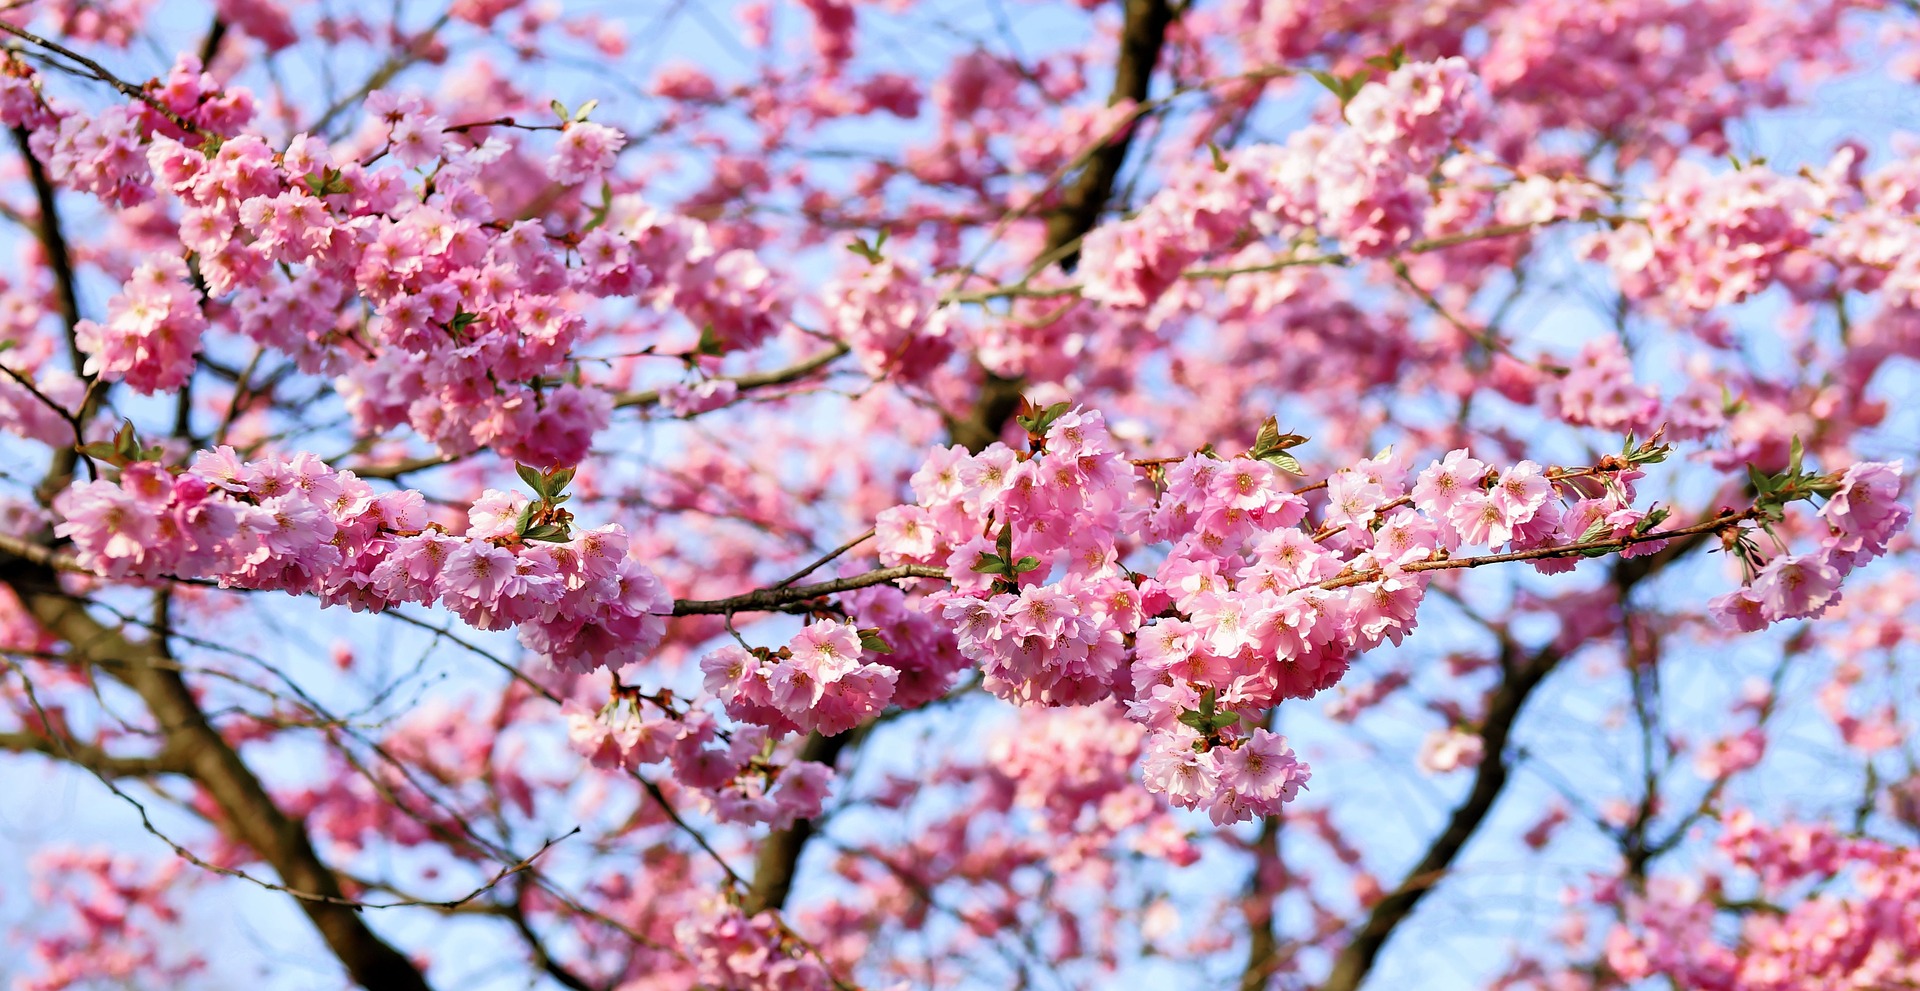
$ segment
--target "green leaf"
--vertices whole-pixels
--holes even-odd
[[[858,631],[862,648],[869,651],[882,654],[891,654],[893,650],[890,645],[881,637],[879,629],[863,629]]]
[[[1253,447],[1249,453],[1256,458],[1264,458],[1270,454],[1300,446],[1308,442],[1309,438],[1293,433],[1281,433],[1276,416],[1270,416],[1263,423],[1258,433]]]
[[[1627,456],[1629,463],[1635,465],[1664,463],[1672,449],[1671,445],[1661,444],[1656,445],[1650,441],[1642,445]]]
[[[1343,81],[1338,77],[1326,71],[1317,69],[1308,69],[1308,74],[1336,96],[1340,98],[1343,106],[1346,100]]]
[[[1209,718],[1196,710],[1185,710],[1178,716],[1178,721],[1203,733],[1208,732]]]
[[[1277,448],[1280,435],[1276,416],[1270,416],[1263,423],[1256,437],[1253,450],[1259,456],[1258,452],[1270,451]]]
[[[557,99],[550,101],[550,107],[555,113],[557,118],[562,122],[568,122],[571,118],[572,114],[565,104]]]
[[[1217,732],[1233,725],[1241,719],[1240,715],[1233,712],[1221,712],[1214,715],[1208,722],[1207,732]]]
[[[571,115],[571,120],[575,122],[583,122],[587,120],[590,113],[596,108],[599,101],[596,99],[589,99]]]
[[[131,421],[127,420],[116,434],[113,449],[113,456],[130,463],[143,459],[146,448],[139,443]]]
[[[524,536],[528,531],[539,503],[529,502],[516,519],[515,532],[516,536]]]
[[[609,217],[612,204],[613,196],[610,183],[603,180],[601,189],[602,197],[602,203],[590,210],[591,220],[584,226],[582,233],[589,232],[605,224]]]
[[[999,557],[1004,561],[1011,561],[1013,557],[1011,550],[1011,524],[1002,526],[996,538],[996,547]]]
[[[547,494],[545,478],[539,470],[524,464],[516,464],[516,472],[519,478],[532,489],[534,493],[545,499]]]
[[[1215,689],[1210,687],[1202,690],[1200,697],[1200,714],[1210,720],[1215,715],[1216,711],[1217,694]]]
[[[973,565],[973,571],[984,574],[994,574],[1011,575],[1011,571],[1006,561],[998,555],[982,553]]]
[[[1787,470],[1788,476],[1799,476],[1802,472],[1802,465],[1804,449],[1801,439],[1796,435],[1791,438],[1789,464]]]
[[[1224,173],[1228,171],[1230,166],[1218,145],[1213,142],[1209,141],[1207,147],[1211,157],[1212,166],[1215,172]]]
[[[710,323],[704,326],[695,351],[696,355],[719,356],[724,354],[723,344]]]
[[[546,476],[547,482],[545,493],[550,499],[560,496],[574,477],[577,471],[575,467],[554,470]]]
[[[1374,66],[1386,71],[1390,72],[1404,65],[1406,60],[1404,44],[1396,44],[1385,56],[1375,56],[1365,59],[1366,64]]]
[[[1041,567],[1042,562],[1036,557],[1030,555],[1022,557],[1012,565],[1014,573],[1019,574],[1033,571]]]
[[[1262,456],[1258,459],[1273,465],[1281,470],[1297,475],[1304,475],[1304,470],[1297,459],[1284,451],[1277,451]]]
[[[1018,418],[1018,422],[1031,434],[1043,434],[1053,422],[1072,408],[1072,403],[1063,401],[1051,405],[1028,416]]]
[[[558,524],[548,523],[527,529],[522,535],[524,539],[552,542],[567,542],[570,537],[567,527]]]

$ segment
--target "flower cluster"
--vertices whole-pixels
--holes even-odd
[[[1901,158],[1869,172],[1862,148],[1847,144],[1823,167],[1785,175],[1757,162],[1730,172],[1713,172],[1696,163],[1681,162],[1650,188],[1632,220],[1588,240],[1588,253],[1610,265],[1626,293],[1636,298],[1663,300],[1686,311],[1700,312],[1744,300],[1773,286],[1782,286],[1800,300],[1824,299],[1836,292],[1880,292],[1893,304],[1911,308],[1920,295],[1920,237],[1913,222],[1920,200],[1911,194],[1916,178],[1911,163]]]
[[[1173,179],[1132,218],[1090,231],[1083,245],[1084,297],[1115,307],[1143,307],[1157,300],[1194,260],[1236,246],[1251,234],[1304,233],[1334,238],[1345,252],[1368,257],[1383,256],[1418,235],[1431,197],[1426,178],[1456,142],[1473,139],[1485,117],[1484,96],[1463,58],[1447,58],[1435,62],[1402,64],[1380,81],[1361,86],[1345,107],[1351,126],[1338,129],[1317,126],[1299,129],[1284,145],[1251,145]]]
[[[833,770],[815,761],[772,762],[771,734],[764,727],[748,725],[723,732],[714,717],[698,707],[678,708],[670,697],[647,697],[617,689],[612,700],[597,713],[570,701],[564,706],[571,745],[597,767],[631,770],[664,762],[672,769],[674,782],[693,791],[710,815],[723,822],[762,824],[778,829],[820,814]]]
[[[1777,621],[1818,617],[1839,599],[1839,585],[1854,569],[1887,552],[1890,540],[1908,525],[1912,511],[1900,501],[1903,462],[1858,462],[1831,480],[1798,480],[1808,493],[1825,492],[1829,497],[1818,513],[1826,528],[1818,548],[1801,553],[1779,553],[1756,565],[1757,553],[1743,554],[1752,572],[1742,588],[1715,599],[1710,608],[1726,624],[1744,631],[1757,630]]]
[[[948,326],[950,312],[940,306],[937,295],[921,275],[897,261],[875,261],[860,271],[829,283],[822,291],[831,329],[853,349],[864,370],[874,377],[913,382],[921,381],[952,354],[954,345]]]
[[[491,489],[470,508],[465,534],[456,535],[428,521],[424,498],[416,491],[378,493],[351,472],[333,469],[311,454],[246,462],[225,447],[198,455],[191,470],[176,473],[147,460],[126,465],[118,481],[80,482],[57,497],[58,535],[71,539],[80,564],[111,577],[213,578],[225,586],[316,595],[322,602],[378,611],[406,602],[438,604],[479,629],[518,628],[522,643],[561,666],[582,671],[644,659],[661,639],[672,601],[653,574],[627,554],[627,535],[619,526],[527,537],[528,498]]]
[[[553,156],[547,163],[546,173],[557,182],[570,185],[581,183],[598,177],[613,167],[618,151],[626,142],[626,137],[613,128],[597,123],[577,121],[567,124]]]
[[[721,700],[734,718],[783,732],[815,732],[830,736],[846,732],[884,708],[893,697],[898,673],[893,667],[865,659],[876,648],[891,649],[845,624],[829,620],[806,626],[778,651],[728,645],[706,655],[701,661],[707,691]]]
[[[515,460],[542,465],[576,464],[611,416],[611,395],[570,375],[573,349],[592,332],[576,297],[635,298],[657,309],[672,307],[723,351],[753,346],[782,327],[788,307],[770,271],[745,249],[717,250],[699,221],[658,213],[627,193],[604,207],[605,218],[582,236],[549,234],[537,221],[489,216],[484,203],[508,145],[496,138],[472,144],[416,97],[371,93],[366,109],[384,125],[385,147],[370,159],[356,159],[305,133],[280,148],[238,130],[254,113],[244,89],[229,95],[187,58],[151,94],[171,115],[140,101],[85,115],[43,102],[31,83],[9,75],[6,119],[28,128],[55,181],[123,206],[159,195],[179,203],[178,235],[188,254],[148,260],[113,300],[106,321],[83,323],[79,336],[91,372],[148,394],[180,387],[190,374],[209,321],[206,299],[221,300],[220,323],[294,357],[303,371],[337,375],[358,426],[370,432],[407,424],[449,455],[490,447]],[[609,168],[624,138],[608,126],[577,119],[567,124],[548,171],[569,186],[589,181]],[[364,321],[346,304],[358,297],[374,317]],[[410,170],[430,167],[431,179],[417,184]]]
[[[1828,826],[1762,826],[1746,809],[1729,813],[1720,845],[1742,875],[1755,877],[1768,904],[1776,904],[1799,884],[1831,882],[1844,872],[1850,876],[1850,894],[1816,890],[1788,907],[1742,915],[1738,950],[1716,938],[1715,909],[1724,896],[1698,883],[1662,878],[1650,885],[1646,895],[1625,897],[1626,924],[1612,930],[1606,944],[1606,962],[1627,981],[1662,975],[1680,986],[1723,988],[1733,991],[1780,991],[1808,987],[1886,988],[1913,985],[1920,975],[1920,850],[1842,836]]]
[[[207,961],[196,953],[182,952],[178,944],[179,909],[169,900],[187,865],[182,861],[165,861],[150,869],[132,855],[56,848],[35,857],[28,865],[33,875],[32,896],[39,908],[36,918],[56,921],[56,928],[29,938],[26,955],[41,966],[36,976],[19,978],[13,986],[19,991],[55,991],[125,983],[151,977],[175,984],[190,984],[204,976]]]
[[[725,991],[824,991],[835,986],[834,978],[818,958],[782,922],[775,911],[753,915],[715,894],[675,924],[674,935],[697,975],[693,985]]]
[[[1642,222],[1625,225],[1595,243],[1596,252],[1612,265],[1626,292],[1642,297],[1660,295],[1698,311],[1742,300],[1778,279],[1796,251],[1813,242],[1811,228],[1826,203],[1815,184],[1800,177],[1782,176],[1762,167],[1715,173],[1693,162],[1680,162],[1649,191],[1647,213]]]
[[[178,258],[159,256],[141,264],[121,293],[110,299],[106,324],[82,319],[75,328],[76,344],[88,356],[84,373],[124,381],[139,392],[148,393],[181,388],[195,370],[201,335],[208,326],[196,293],[188,283],[188,267]]]
[[[1665,513],[1633,507],[1638,466],[1662,458],[1666,449],[1642,444],[1593,469],[1548,469],[1527,460],[1497,471],[1458,449],[1413,476],[1391,451],[1330,476],[1318,525],[1307,525],[1308,502],[1279,486],[1288,441],[1270,423],[1248,456],[1227,460],[1205,453],[1143,470],[1120,456],[1100,414],[1060,405],[1026,419],[1037,450],[1023,454],[999,443],[973,456],[957,448],[936,451],[912,480],[917,503],[881,512],[877,528],[882,562],[943,566],[951,587],[931,595],[955,627],[961,652],[980,666],[988,691],[1024,704],[1083,705],[1116,697],[1147,728],[1147,783],[1187,807],[1206,807],[1223,822],[1266,813],[1293,795],[1307,775],[1280,738],[1244,723],[1284,699],[1309,697],[1339,681],[1355,655],[1411,631],[1432,567],[1466,545],[1526,552],[1540,571],[1569,570],[1594,542],[1614,541],[1625,555],[1655,553]],[[1132,571],[1124,559],[1148,544],[1168,547],[1148,575]]]
[[[1026,712],[987,746],[979,772],[987,806],[1009,813],[1019,810],[1035,816],[1055,834],[1070,838],[1063,848],[1049,851],[1050,860],[1063,869],[1083,861],[1122,834],[1129,849],[1182,866],[1196,861],[1200,853],[1165,807],[1135,786],[1132,771],[1141,756],[1145,730],[1125,717],[1119,706],[1106,705]]]
[[[111,205],[127,208],[153,198],[146,145],[157,134],[181,139],[188,135],[175,120],[187,123],[207,135],[229,136],[251,121],[255,110],[251,95],[245,90],[224,91],[192,56],[181,55],[166,78],[148,91],[155,104],[139,101],[92,111],[44,100],[27,82],[33,75],[15,78],[4,114],[7,124],[30,128],[30,146],[37,157],[46,162],[50,179],[63,186],[90,194]],[[9,68],[22,65],[9,56]]]

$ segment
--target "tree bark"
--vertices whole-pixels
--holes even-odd
[[[1131,145],[1132,128],[1095,152],[1046,215],[1048,236],[1041,257],[1055,253],[1092,229],[1108,202]],[[1110,105],[1122,99],[1145,102],[1175,10],[1169,0],[1127,0]],[[801,857],[815,830],[811,821],[803,820],[784,830],[773,831],[763,842],[757,857],[748,905],[754,910],[784,908]],[[995,441],[1018,408],[1024,382],[987,373],[976,404],[963,416],[948,415],[946,423],[951,440],[976,453]],[[831,765],[846,747],[847,735],[829,739],[810,737],[802,749],[802,759],[821,759],[808,756],[810,750],[826,755],[822,762]],[[1078,253],[1064,255],[1061,265],[1072,269]]]
[[[431,991],[418,966],[366,926],[360,910],[347,899],[338,876],[321,861],[302,823],[279,808],[260,780],[209,721],[177,669],[156,641],[134,642],[90,616],[83,602],[61,591],[54,570],[15,558],[0,557],[0,577],[45,629],[66,643],[72,660],[97,667],[134,690],[145,702],[158,726],[169,762],[202,786],[220,810],[220,829],[247,846],[271,866],[354,982],[370,991]]]

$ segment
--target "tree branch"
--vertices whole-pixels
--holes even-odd
[[[1505,750],[1512,729],[1529,697],[1566,656],[1550,645],[1523,661],[1515,656],[1518,646],[1503,638],[1500,669],[1506,673],[1490,700],[1480,732],[1484,755],[1468,794],[1450,815],[1447,825],[1393,891],[1376,903],[1352,940],[1341,950],[1321,991],[1359,991],[1386,942],[1423,899],[1446,875],[1451,865],[1484,822],[1508,781],[1511,768]],[[1711,530],[1693,532],[1653,556],[1617,562],[1614,581],[1623,599],[1639,583],[1702,544]]]
[[[885,583],[908,577],[945,578],[942,569],[920,565],[901,565],[816,584],[767,588],[719,600],[675,600],[671,616],[703,615],[729,615],[740,612],[777,610],[785,606],[838,593]]]
[[[788,367],[762,372],[720,377],[724,381],[730,381],[743,391],[799,381],[824,368],[851,351],[845,343],[839,343]],[[660,390],[621,393],[615,400],[615,407],[646,407],[657,405],[663,397]]]
[[[1040,258],[1056,258],[1063,269],[1073,270],[1078,258],[1077,242],[1096,225],[1112,196],[1117,179],[1128,155],[1137,124],[1093,152],[1072,184],[1064,189],[1058,203],[1044,214],[1047,236]],[[1124,19],[1109,106],[1126,100],[1142,104],[1148,99],[1151,82],[1176,11],[1168,0],[1125,0]],[[976,453],[993,443],[1019,406],[1024,381],[983,371],[984,379],[976,404],[962,416],[947,415],[946,424],[951,440]]]
[[[28,731],[0,733],[0,751],[40,754],[82,766],[99,775],[120,778],[145,778],[168,774],[187,774],[186,764],[165,751],[151,756],[122,756],[110,754],[103,747],[66,737],[56,738],[49,735]]]
[[[1047,240],[1039,258],[1058,258],[1063,266],[1071,268],[1078,255],[1073,246],[1094,225],[1112,194],[1114,183],[1126,159],[1135,128],[1131,128],[1094,152],[1084,168],[1047,219]],[[1124,22],[1110,105],[1124,100],[1145,102],[1174,11],[1168,0],[1125,0]],[[790,895],[794,875],[815,826],[804,819],[785,830],[773,831],[763,842],[756,859],[754,884],[750,890],[751,904],[761,909],[781,909]],[[979,398],[966,416],[944,416],[950,439],[976,453],[995,441],[1020,404],[1023,382],[983,371],[984,379]],[[809,736],[801,755],[832,766],[854,734],[832,738]],[[822,586],[801,586],[752,594],[773,595],[797,593]],[[935,578],[938,570],[929,568],[906,573]],[[675,602],[675,615],[684,615],[683,609],[697,604]]]
[[[87,383],[86,398],[80,410],[67,416],[81,434],[99,406],[100,392],[84,370],[87,357],[77,343],[77,326],[81,319],[77,290],[77,278],[70,247],[64,235],[56,190],[44,166],[32,151],[29,132],[17,126],[11,130],[35,194],[38,216],[35,233],[41,244],[54,278],[56,299],[64,327],[73,374]],[[47,477],[40,487],[39,495],[43,504],[66,485],[76,467],[78,455],[74,450],[55,448]]]
[[[431,991],[421,972],[408,958],[368,928],[357,909],[346,899],[339,877],[320,860],[302,822],[280,809],[257,777],[209,721],[177,669],[169,664],[158,642],[134,642],[91,617],[81,602],[61,590],[54,569],[18,558],[0,558],[0,577],[46,630],[66,643],[72,655],[105,670],[140,694],[161,729],[165,752],[177,756],[185,773],[199,782],[220,809],[222,829],[260,855],[276,872],[354,982],[371,991]]]
[[[804,848],[815,834],[816,826],[812,819],[801,819],[786,829],[773,831],[761,842],[756,851],[753,879],[742,908],[750,914],[782,908],[790,894]],[[861,729],[829,737],[810,732],[800,749],[797,759],[824,764],[832,768]]]

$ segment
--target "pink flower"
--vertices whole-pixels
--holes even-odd
[[[1168,732],[1154,732],[1148,736],[1143,772],[1144,782],[1148,790],[1166,795],[1169,801],[1178,806],[1192,808],[1211,800],[1219,787],[1220,772],[1213,752],[1197,753],[1187,742],[1192,738]]]
[[[528,501],[528,497],[517,493],[489,488],[469,509],[469,523],[467,536],[475,540],[484,541],[513,536],[519,516]]]
[[[1834,531],[1829,542],[1832,562],[1843,570],[1849,570],[1886,552],[1890,538],[1905,528],[1911,516],[1909,508],[1899,502],[1903,462],[1865,462],[1850,466],[1842,476],[1841,487],[1821,509],[1820,515]]]
[[[449,556],[442,572],[442,586],[447,592],[462,595],[478,603],[491,603],[498,599],[515,572],[516,564],[514,555],[509,551],[480,540],[469,539]]]
[[[1222,755],[1219,760],[1220,784],[1252,802],[1277,806],[1281,802],[1293,800],[1307,776],[1305,766],[1299,763],[1284,737],[1256,727],[1248,738]]]
[[[939,535],[931,514],[920,506],[898,506],[883,511],[876,516],[876,536],[882,561],[889,564],[910,563],[933,564]]]
[[[1463,496],[1480,492],[1480,483],[1486,472],[1486,465],[1470,457],[1465,449],[1456,449],[1448,453],[1444,459],[1434,462],[1422,472],[1411,494],[1415,505],[1421,512],[1436,518],[1448,515],[1454,506]]]
[[[1513,532],[1506,513],[1499,502],[1486,493],[1474,492],[1456,500],[1446,518],[1462,543],[1493,548],[1501,546],[1511,540]]]
[[[626,142],[626,136],[606,125],[590,122],[567,123],[553,155],[546,164],[547,173],[554,181],[569,185],[584,182],[600,175],[613,167],[619,150]]]
[[[1553,494],[1554,487],[1544,474],[1541,466],[1531,461],[1521,461],[1501,474],[1488,495],[1502,514],[1509,528],[1517,528],[1531,520]]]
[[[1754,579],[1753,590],[1771,620],[1810,618],[1820,615],[1837,596],[1841,573],[1831,565],[1824,554],[1789,555],[1782,554],[1769,561]]]
[[[445,121],[437,116],[421,114],[409,114],[393,124],[389,134],[389,140],[395,158],[406,166],[415,167],[426,165],[439,157],[445,144]]]
[[[866,373],[876,378],[890,377],[909,382],[921,381],[953,353],[953,338],[949,332],[949,313],[940,303],[937,291],[918,270],[893,260],[868,265],[851,275],[829,282],[822,290],[830,327],[853,349]]]

